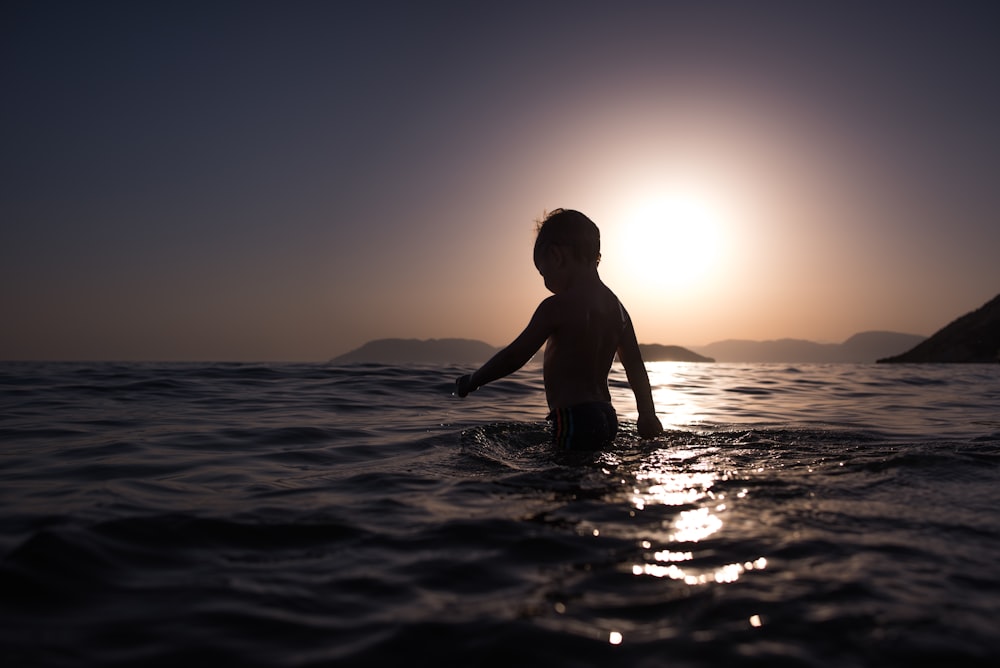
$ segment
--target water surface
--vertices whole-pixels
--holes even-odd
[[[564,455],[550,449],[540,375],[534,367],[460,401],[449,394],[460,367],[274,364],[5,364],[0,367],[0,631],[5,665],[173,665],[216,661],[245,666],[489,665],[774,666],[995,665],[1000,656],[996,619],[1000,616],[1000,514],[994,499],[1000,480],[1000,365],[953,366],[649,364],[651,379],[666,435],[647,442],[636,437],[634,404],[620,368],[612,373],[612,392],[624,425],[615,450],[594,455]]]

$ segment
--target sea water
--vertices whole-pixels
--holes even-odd
[[[294,364],[136,364],[4,363],[0,368],[0,659],[4,666],[386,666],[995,666],[1000,659],[1000,365],[751,365],[651,363],[648,367],[665,435],[645,441],[635,435],[635,405],[620,367],[609,379],[623,425],[615,449],[595,454],[559,454],[551,448],[539,368],[529,367],[462,400],[451,395],[453,381],[466,367]]]

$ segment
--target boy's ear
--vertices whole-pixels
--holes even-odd
[[[561,267],[565,264],[566,258],[565,254],[566,248],[562,246],[552,245],[549,249],[551,253],[552,260],[556,267]]]

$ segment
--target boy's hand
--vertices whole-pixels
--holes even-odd
[[[650,413],[646,414],[639,414],[637,422],[637,430],[640,436],[644,438],[652,438],[663,433],[663,427],[655,413]]]
[[[454,393],[462,399],[477,388],[471,386],[471,374],[466,374],[455,381],[455,389]]]

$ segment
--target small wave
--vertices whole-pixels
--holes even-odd
[[[260,446],[286,446],[295,445],[306,446],[337,442],[351,435],[358,436],[357,430],[349,430],[351,434],[346,434],[341,429],[310,426],[289,426],[283,427],[228,428],[220,431],[219,435],[222,439],[231,443],[253,447]]]
[[[740,386],[731,387],[725,388],[725,391],[731,393],[753,395],[761,395],[765,396],[773,393],[773,390],[758,387]]]

